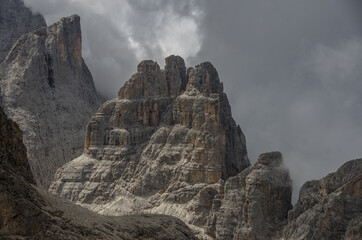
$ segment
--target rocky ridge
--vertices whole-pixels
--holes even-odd
[[[4,61],[12,47],[15,42],[24,34],[26,34],[42,27],[45,27],[46,25],[44,18],[39,14],[33,14],[24,4],[22,0],[0,0],[0,63]]]
[[[362,239],[362,159],[358,159],[347,162],[334,173],[332,173],[321,179],[307,182],[303,185],[300,191],[298,202],[288,214],[288,223],[284,228],[283,233],[284,239],[308,239],[315,240],[319,239],[324,240],[344,239],[353,240]]]
[[[255,236],[273,236],[276,229],[286,222],[287,212],[291,207],[291,182],[288,171],[283,167],[281,154],[277,152],[262,155],[258,163],[250,167],[245,144],[245,136],[232,118],[229,104],[216,70],[211,63],[206,62],[186,70],[183,59],[177,56],[166,57],[165,69],[160,69],[157,63],[150,60],[143,61],[137,66],[137,71],[119,91],[118,98],[105,103],[92,118],[87,127],[84,153],[78,158],[68,163],[58,170],[49,190],[53,193],[103,214],[110,215],[119,215],[139,213],[160,213],[178,217],[190,226],[199,237],[205,239],[228,239]]]
[[[0,106],[0,202],[1,206],[0,211],[0,239],[59,239],[63,240],[67,239],[71,240],[82,239],[121,239],[129,240],[140,239],[163,239],[167,240],[176,239],[196,239],[184,223],[177,219],[169,216],[157,215],[144,215],[120,217],[108,217],[102,216],[72,204],[63,202],[51,196],[46,192],[34,186],[34,182],[27,159],[25,146],[22,142],[22,134],[17,124],[7,118]]]
[[[82,58],[82,45],[80,19],[77,14],[63,19],[48,27],[43,27],[20,37],[14,45],[5,60],[0,66],[0,90],[3,109],[12,120],[19,124],[20,128],[24,133],[24,143],[27,149],[31,170],[38,185],[47,188],[52,180],[55,172],[60,166],[81,154],[84,142],[84,130],[90,118],[96,111],[98,107],[103,101],[94,88],[93,79],[91,74]],[[20,21],[17,17],[15,20],[4,19],[11,22]],[[1,15],[2,20],[9,15]],[[21,2],[15,0],[13,4]],[[26,13],[30,14],[28,9]],[[12,11],[4,9],[8,12]]]

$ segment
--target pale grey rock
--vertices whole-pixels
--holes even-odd
[[[79,16],[75,15],[63,19],[48,27],[44,27],[23,36],[18,39],[5,61],[0,66],[0,85],[2,105],[7,115],[18,124],[24,135],[24,143],[27,149],[31,170],[38,185],[47,188],[52,180],[56,170],[65,163],[78,156],[82,153],[84,144],[84,133],[87,123],[102,102],[102,98],[98,96],[94,87],[92,76],[83,60],[81,51],[82,47],[80,20]]]
[[[288,214],[288,224],[284,227],[283,234],[283,239],[309,240],[338,240],[342,239],[355,240],[362,238],[362,159],[358,159],[347,162],[334,173],[328,175],[320,180],[316,180],[307,182],[303,185],[300,191],[298,202]]]
[[[0,210],[0,239],[32,239],[36,240],[45,239],[73,240],[106,239],[115,240],[113,239],[135,240],[145,239],[170,240],[177,239],[181,240],[196,239],[189,228],[181,221],[173,217],[161,215],[140,215],[117,217],[107,217],[96,214],[73,204],[64,202],[52,196],[47,192],[34,186],[34,182],[27,159],[25,146],[22,142],[22,134],[16,123],[8,119],[0,106],[0,201],[1,205]]]
[[[24,4],[22,0],[0,0],[0,63],[4,61],[6,57],[16,41],[23,35],[42,27],[45,27],[46,25],[44,18],[39,14],[33,14]]]

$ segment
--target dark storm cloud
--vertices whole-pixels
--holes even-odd
[[[246,1],[233,1],[233,5],[211,0],[205,4],[205,17],[200,28],[203,33],[203,41],[201,50],[191,62],[196,63],[202,60],[210,60],[218,69],[231,103],[234,116],[246,134],[249,155],[253,162],[261,152],[279,150],[283,153],[286,165],[290,168],[296,191],[307,180],[319,178],[336,169],[348,160],[362,156],[362,105],[361,91],[362,65],[362,29],[361,20],[362,10],[360,1],[323,0],[319,1],[306,0]]]
[[[211,61],[217,69],[231,103],[234,117],[245,133],[250,158],[254,162],[260,153],[273,150],[279,150],[284,154],[285,163],[290,169],[296,191],[307,180],[319,178],[335,170],[348,160],[362,156],[362,99],[361,95],[362,61],[362,3],[358,0],[262,0],[225,1],[209,0],[192,1],[138,0],[119,1],[113,0],[98,1],[92,0],[52,0],[48,1],[36,0],[24,1],[45,15],[48,23],[75,12],[81,16],[84,39],[84,53],[85,59],[94,76],[97,89],[109,97],[114,97],[116,92],[135,70],[138,62],[141,58],[155,59],[162,64],[165,56],[175,53],[185,57],[189,66],[205,61]]]

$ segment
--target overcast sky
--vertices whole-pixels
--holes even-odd
[[[362,4],[360,0],[237,0],[233,1],[207,0],[172,1],[168,0],[24,0],[33,10],[43,14],[49,25],[62,17],[76,13],[81,16],[83,35],[83,56],[93,75],[97,89],[103,95],[109,98],[116,98],[116,92],[135,71],[139,61],[145,59],[154,59],[163,67],[165,57],[172,54],[181,55],[189,67],[204,61],[211,61],[217,69],[232,107],[233,116],[246,135],[249,157],[254,163],[259,154],[267,151],[278,150],[283,153],[285,163],[289,168],[296,192],[306,180],[318,179],[335,170],[348,160],[362,157]]]

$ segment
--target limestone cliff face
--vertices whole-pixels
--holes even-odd
[[[3,62],[11,49],[14,43],[23,35],[42,27],[45,27],[46,25],[44,18],[38,14],[33,14],[29,9],[25,7],[22,0],[0,0],[0,63]]]
[[[82,58],[81,47],[81,37],[80,18],[75,15],[63,19],[48,27],[44,27],[20,37],[13,47],[6,59],[0,66],[0,89],[3,108],[7,115],[14,121],[19,124],[20,128],[24,133],[24,143],[27,149],[31,169],[36,182],[41,186],[48,187],[57,168],[82,153],[84,142],[84,130],[89,119],[96,111],[102,100],[97,94],[93,84],[92,76]]]
[[[56,239],[63,240],[67,239],[71,240],[82,239],[123,239],[127,240],[142,239],[177,239],[181,240],[196,239],[192,233],[183,222],[173,217],[157,215],[149,215],[122,217],[113,218],[101,216],[69,203],[65,203],[49,195],[45,192],[37,188],[33,185],[34,182],[27,159],[25,146],[22,142],[22,134],[17,125],[17,124],[8,119],[3,111],[0,106],[0,206],[0,239]]]
[[[284,228],[283,233],[284,239],[309,239],[313,240],[320,239],[324,240],[331,239],[350,239],[356,240],[362,238],[362,159],[358,159],[347,162],[334,173],[328,175],[320,180],[306,182],[301,189],[298,202],[288,214],[288,223]]]
[[[268,154],[254,166],[250,167],[245,144],[245,138],[240,128],[232,118],[229,104],[216,70],[211,63],[206,62],[186,70],[183,60],[177,56],[166,57],[165,69],[160,69],[157,63],[147,60],[138,65],[137,72],[119,91],[118,98],[105,103],[92,118],[87,127],[85,151],[80,157],[65,165],[57,171],[55,179],[50,188],[53,193],[103,214],[118,215],[142,212],[147,213],[160,213],[175,216],[186,222],[201,238],[237,239],[246,228],[250,232],[248,236],[271,236],[274,230],[286,221],[287,211],[290,207],[291,187],[288,171],[281,167],[281,154]],[[260,224],[269,224],[264,234],[255,232],[262,228],[252,221],[256,218]]]

